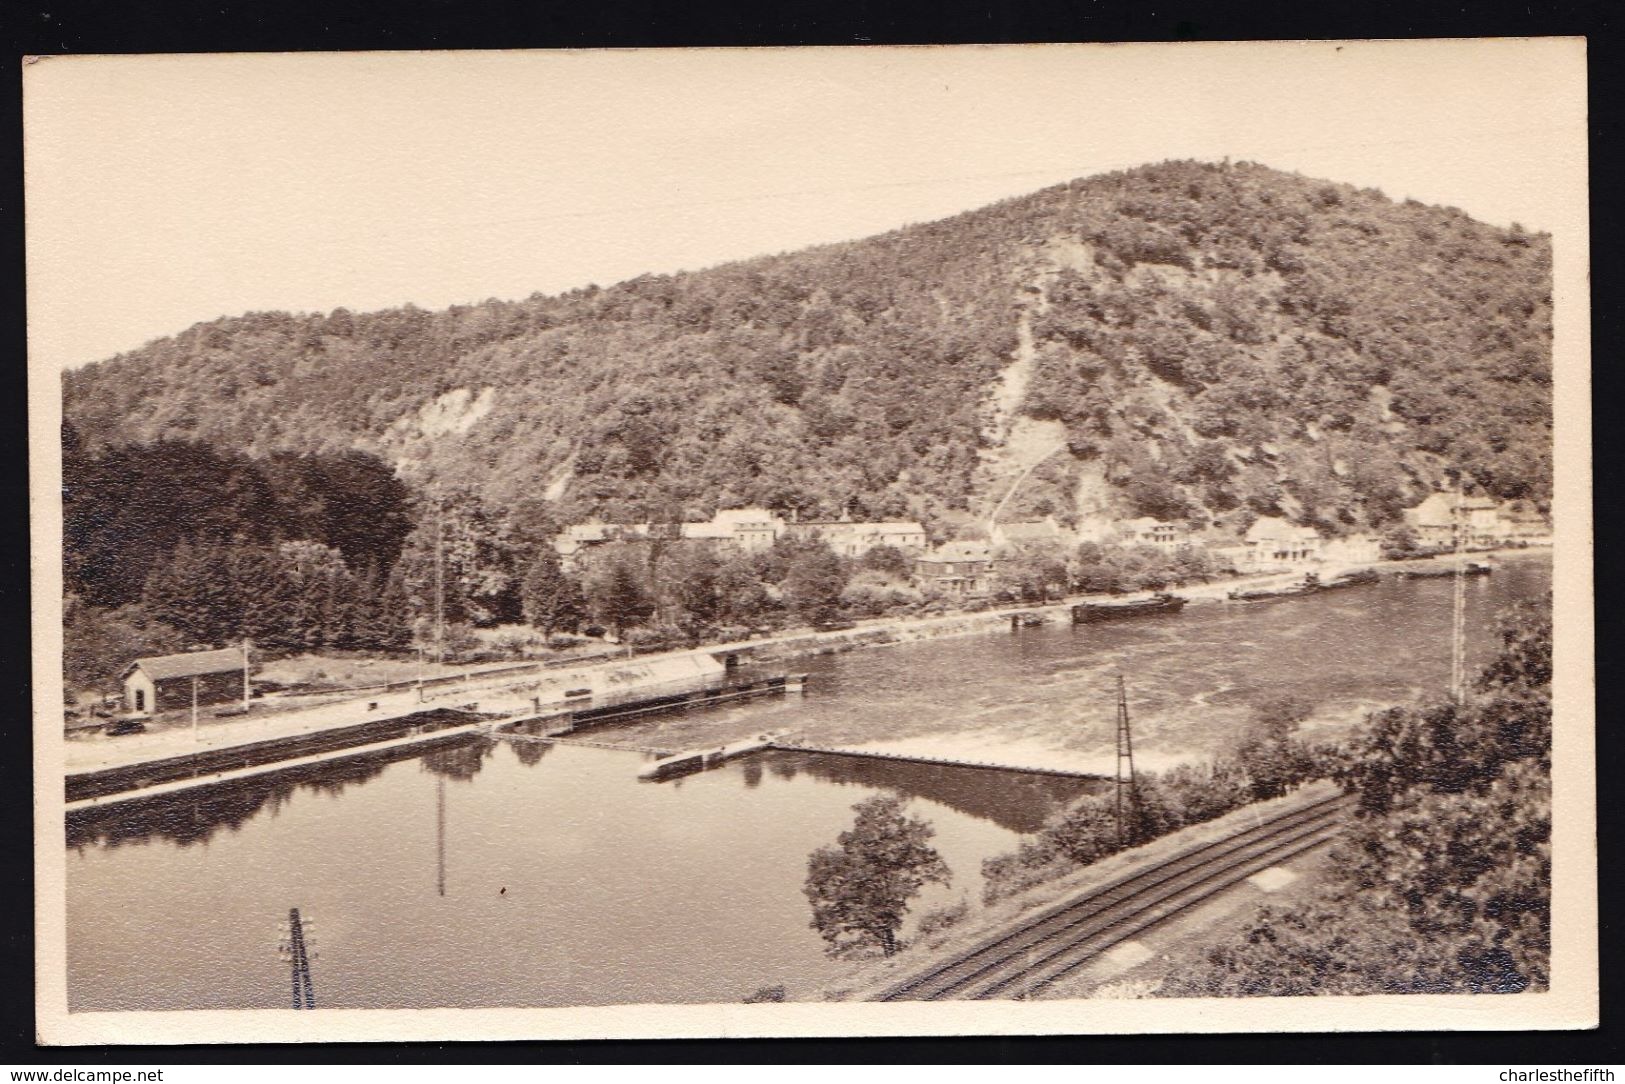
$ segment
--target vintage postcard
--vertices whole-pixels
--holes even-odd
[[[49,57],[25,63],[40,1041],[53,1044],[524,1038],[1585,1028],[1597,1020],[1584,43],[1582,39],[1161,45]]]

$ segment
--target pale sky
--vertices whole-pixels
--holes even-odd
[[[884,49],[318,54],[51,58],[24,70],[31,364],[41,373],[100,359],[209,319],[256,310],[370,310],[412,302],[426,310],[706,266],[925,222],[1073,178],[1170,158],[1246,160],[1458,208],[1500,226],[1516,221],[1585,243],[1572,211],[1584,198],[1584,50],[1576,39],[1537,41],[982,47]]]

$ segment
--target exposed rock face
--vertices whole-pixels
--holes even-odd
[[[935,527],[984,521],[996,506],[1006,518],[1147,515],[1193,523],[1289,513],[1337,532],[1387,523],[1455,467],[1496,497],[1544,500],[1550,489],[1550,250],[1548,238],[1488,227],[1459,213],[1253,166],[1182,162],[1088,178],[945,220],[867,239],[672,276],[429,313],[411,307],[363,315],[259,313],[214,321],[65,377],[66,415],[91,444],[187,437],[257,453],[363,448],[398,464],[407,479],[472,489],[497,505],[543,496],[568,520],[598,512],[638,519],[754,503],[805,516],[921,519]]]

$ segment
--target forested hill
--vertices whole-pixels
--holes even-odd
[[[1550,238],[1480,224],[1462,213],[1251,165],[1175,162],[1079,180],[942,221],[865,239],[687,273],[432,313],[409,307],[367,314],[257,314],[213,321],[65,376],[66,415],[88,447],[183,437],[258,455],[364,449],[396,464],[405,480],[467,487],[497,506],[539,494],[556,500],[558,517],[691,514],[754,501],[805,515],[920,516],[939,530],[984,514],[1031,467],[1005,514],[1143,515],[1232,524],[1246,514],[1282,514],[1338,531],[1386,523],[1456,466],[1494,496],[1546,498],[1550,487]]]

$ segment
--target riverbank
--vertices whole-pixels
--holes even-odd
[[[802,654],[831,653],[863,647],[879,647],[981,632],[1008,626],[1014,614],[1036,614],[1046,622],[1070,623],[1070,608],[1077,603],[1116,601],[1151,596],[1156,592],[1146,591],[1127,595],[1079,594],[1045,604],[1012,605],[970,614],[964,613],[928,618],[877,618],[857,623],[853,629],[829,632],[793,631],[775,636],[702,648],[710,652],[750,651],[760,661],[776,661]],[[1225,602],[1230,591],[1300,582],[1308,571],[1319,571],[1323,579],[1346,569],[1332,567],[1324,570],[1296,569],[1216,578],[1208,582],[1171,588],[1171,592],[1195,602]],[[1447,556],[1387,560],[1356,566],[1387,573],[1407,569],[1449,566],[1453,559]],[[1482,551],[1469,555],[1474,559],[1550,556],[1550,547],[1528,547]]]
[[[64,742],[65,775],[118,768],[271,741],[304,737],[366,723],[400,718],[437,707],[475,707],[484,711],[514,712],[530,705],[539,710],[563,705],[568,691],[591,684],[594,673],[626,663],[620,659],[567,668],[531,664],[483,666],[444,676],[436,686],[329,698],[311,707],[220,719],[203,718],[195,731],[189,726],[115,737],[85,734]],[[698,655],[741,658],[760,665],[780,665],[793,659],[987,633],[1010,628],[1012,614],[1033,613],[1049,624],[1068,624],[1072,603],[1109,597],[1078,595],[1044,605],[1011,606],[986,611],[919,618],[876,618],[839,631],[790,630],[774,636],[637,657],[639,662]],[[1031,749],[1013,747],[1008,734],[982,741],[960,734],[949,746],[933,747],[932,752],[961,759],[1007,761],[1018,754],[1022,763],[1095,773],[1110,771],[1106,758],[1034,742]],[[1231,589],[1297,581],[1302,570],[1216,580],[1179,589],[1196,607],[1222,602]],[[723,743],[743,736],[754,724],[721,713],[670,743],[676,749]],[[1448,558],[1382,562],[1383,571],[1448,564]],[[615,728],[631,744],[660,744],[642,740],[648,727]],[[1505,557],[1549,555],[1547,550],[1523,549],[1501,552]],[[1145,768],[1160,769],[1155,752],[1147,750]],[[885,741],[862,743],[877,751],[887,748]]]
[[[1223,597],[1239,580],[1218,581],[1179,592],[1192,601],[1181,614],[1072,626],[1065,602],[1046,607],[1041,627],[1012,629],[1006,610],[885,628],[860,628],[780,643],[764,659],[810,673],[808,701],[791,708],[768,708],[750,713],[694,712],[654,717],[607,729],[598,736],[603,742],[685,749],[716,745],[767,728],[804,743],[892,754],[1111,775],[1116,768],[1112,725],[1116,674],[1126,673],[1140,770],[1159,771],[1208,759],[1231,745],[1260,701],[1288,694],[1315,704],[1302,733],[1312,741],[1334,741],[1373,710],[1425,693],[1448,675],[1448,652],[1449,580],[1385,581],[1272,602],[1231,603]],[[1504,562],[1505,575],[1476,580],[1469,598],[1478,599],[1546,564],[1544,554],[1529,552]],[[1440,624],[1441,628],[1396,656],[1384,650],[1392,632]],[[1290,583],[1302,573],[1251,578],[1252,583]],[[1493,609],[1473,618],[1482,634],[1492,627]],[[1326,637],[1341,638],[1345,649],[1324,657]],[[1319,667],[1325,679],[1305,688],[1302,677]],[[1413,612],[1411,598],[1436,598]]]

